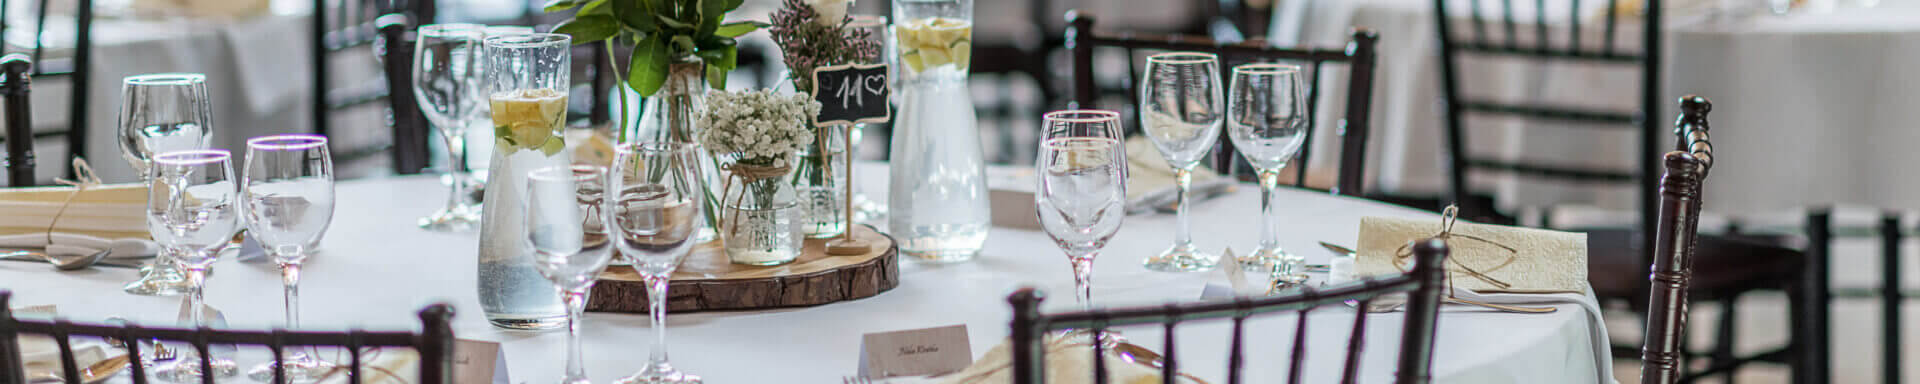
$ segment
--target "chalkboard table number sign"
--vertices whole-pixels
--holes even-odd
[[[820,127],[835,125],[849,125],[857,123],[884,122],[890,120],[888,70],[886,63],[866,65],[850,64],[816,68],[813,73],[815,86],[812,97],[823,105],[813,124]]]
[[[843,148],[852,151],[851,135],[852,125],[857,123],[886,122],[890,119],[888,68],[885,64],[860,65],[852,64],[816,68],[813,73],[814,81],[813,98],[823,105],[814,120],[815,127],[838,125],[848,126],[849,134],[839,135],[845,140]],[[851,235],[854,231],[852,199],[853,171],[852,157],[850,152],[845,158],[847,173],[844,206],[846,229],[842,235],[826,244],[827,253],[831,255],[857,255],[866,254],[872,245]]]

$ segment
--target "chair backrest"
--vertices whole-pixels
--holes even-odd
[[[1620,29],[1622,0],[1600,0],[1606,7],[1599,27],[1599,46],[1581,40],[1591,29],[1583,31],[1584,8],[1574,1],[1564,23],[1555,24],[1546,0],[1533,0],[1530,27],[1515,16],[1526,3],[1504,0],[1490,6],[1497,10],[1485,10],[1481,0],[1466,0],[1471,33],[1456,33],[1454,7],[1462,0],[1433,0],[1440,45],[1443,102],[1446,114],[1445,147],[1449,164],[1449,198],[1465,212],[1478,216],[1492,211],[1493,207],[1480,207],[1471,194],[1466,176],[1474,170],[1486,170],[1528,177],[1591,183],[1638,184],[1642,228],[1653,228],[1653,206],[1661,121],[1651,117],[1659,111],[1661,36],[1657,27],[1645,27],[1639,53],[1624,52],[1616,47]],[[1640,98],[1635,104],[1639,111],[1618,111],[1550,103],[1542,101],[1505,102],[1467,98],[1461,78],[1462,60],[1471,55],[1548,61],[1624,65],[1639,70]],[[1468,135],[1465,118],[1468,113],[1523,118],[1537,121],[1592,123],[1636,129],[1639,133],[1638,170],[1599,169],[1584,167],[1548,165],[1511,159],[1481,158],[1466,152]],[[1644,2],[1643,26],[1661,26],[1661,0],[1628,0]],[[1498,32],[1490,31],[1487,13],[1498,13]]]
[[[398,14],[404,16],[397,25],[429,24],[434,20],[435,6],[433,0],[314,0],[314,10],[310,45],[313,70],[311,74],[312,98],[312,130],[318,134],[333,135],[332,112],[389,100],[391,95],[411,93],[402,91],[410,88],[411,44],[394,44],[382,29],[397,24],[386,15]],[[420,112],[410,104],[407,111],[401,112],[398,103],[388,104],[390,117],[388,122],[393,129],[394,171],[404,174],[416,173],[426,166],[428,131],[424,119],[409,119],[401,117]],[[387,77],[378,84],[356,84],[335,88],[331,80],[334,53],[372,45]],[[354,148],[344,149],[335,148],[335,155],[339,162],[347,162],[367,157],[369,149]],[[395,76],[407,81],[408,88],[392,88]],[[394,55],[406,55],[408,60],[398,63],[388,60]],[[406,68],[398,72],[393,68]],[[411,32],[403,28],[403,34]]]
[[[85,110],[89,104],[91,71],[88,70],[92,53],[91,26],[94,19],[93,0],[76,0],[73,5],[75,21],[73,53],[68,57],[55,60],[44,57],[45,47],[38,43],[44,41],[48,17],[53,8],[49,0],[0,0],[0,35],[6,34],[11,27],[8,11],[15,1],[36,1],[38,12],[34,15],[33,34],[35,43],[28,58],[33,64],[30,76],[42,79],[63,78],[70,79],[67,127],[30,130],[28,135],[17,135],[10,131],[6,137],[0,139],[11,142],[15,138],[30,138],[22,141],[31,141],[42,138],[64,136],[70,155],[85,157],[89,116]],[[13,185],[30,185],[33,183],[9,183]]]
[[[1336,48],[1283,48],[1266,45],[1260,42],[1222,43],[1196,36],[1131,34],[1102,35],[1094,31],[1094,18],[1074,10],[1068,14],[1069,26],[1066,36],[1067,46],[1072,50],[1073,98],[1080,108],[1095,108],[1103,95],[1111,94],[1101,87],[1094,73],[1094,50],[1099,47],[1119,48],[1126,52],[1128,72],[1120,91],[1133,106],[1138,104],[1137,82],[1141,77],[1140,69],[1131,62],[1137,50],[1193,51],[1212,53],[1221,58],[1224,72],[1233,64],[1266,61],[1303,62],[1307,77],[1307,108],[1310,124],[1305,144],[1289,165],[1297,169],[1293,185],[1305,186],[1318,123],[1317,108],[1325,93],[1320,86],[1323,70],[1328,63],[1345,64],[1348,68],[1346,111],[1340,123],[1341,140],[1337,182],[1329,190],[1335,194],[1362,195],[1369,124],[1371,94],[1378,36],[1370,30],[1356,28],[1348,45]],[[1218,141],[1220,149],[1211,166],[1224,171],[1235,164],[1235,152],[1223,129]]]
[[[416,173],[428,166],[431,127],[419,105],[417,97],[412,90],[414,85],[412,67],[416,38],[415,25],[405,13],[390,13],[376,19],[377,30],[382,37],[375,50],[381,61],[386,85],[390,128],[392,135],[392,148],[390,155],[396,173],[407,174]]]
[[[1704,180],[1713,162],[1707,117],[1712,105],[1706,98],[1690,95],[1681,100],[1682,115],[1676,124],[1676,132],[1679,136],[1679,149],[1664,155],[1665,173],[1660,180],[1656,247],[1653,248],[1648,319],[1642,352],[1641,383],[1666,384],[1678,383],[1683,373],[1684,333],[1688,308],[1688,292]]]
[[[1300,383],[1304,371],[1307,310],[1357,299],[1359,308],[1367,308],[1372,300],[1394,293],[1407,292],[1406,310],[1394,382],[1400,384],[1419,384],[1430,382],[1432,354],[1439,310],[1445,285],[1445,270],[1442,266],[1449,252],[1447,244],[1441,239],[1424,239],[1411,243],[1414,262],[1411,272],[1289,294],[1258,298],[1238,297],[1231,301],[1200,302],[1136,308],[1102,309],[1042,315],[1038,307],[1044,295],[1030,288],[1015,292],[1009,299],[1013,309],[1011,336],[1013,382],[1020,384],[1040,384],[1046,379],[1044,338],[1050,331],[1068,329],[1090,330],[1095,356],[1104,356],[1106,346],[1098,339],[1109,327],[1158,323],[1164,327],[1164,350],[1160,373],[1165,383],[1175,382],[1179,369],[1175,327],[1183,322],[1206,319],[1232,319],[1232,330],[1227,365],[1228,383],[1240,383],[1244,362],[1244,323],[1250,316],[1293,311],[1299,315],[1292,350],[1289,383]],[[1343,367],[1343,384],[1358,381],[1360,351],[1364,343],[1368,310],[1357,310]],[[1096,382],[1105,383],[1108,374],[1104,358],[1095,358],[1093,368]]]
[[[10,292],[0,289],[0,368],[0,384],[27,384],[23,371],[13,368],[24,366],[23,351],[16,338],[21,334],[44,335],[52,338],[59,347],[61,376],[68,384],[80,384],[79,367],[70,343],[73,336],[109,337],[124,340],[160,339],[187,342],[198,353],[203,371],[211,371],[208,351],[211,345],[251,345],[268,347],[276,361],[283,361],[287,347],[308,346],[331,346],[344,348],[351,358],[346,363],[351,383],[361,383],[364,347],[411,347],[420,354],[419,384],[451,384],[454,337],[450,325],[453,312],[451,305],[432,304],[417,313],[423,327],[421,332],[373,332],[358,330],[339,332],[290,331],[285,330],[257,331],[141,327],[131,323],[124,325],[82,324],[60,319],[49,321],[16,319],[9,305]],[[148,383],[144,365],[130,364],[134,384]],[[141,361],[140,343],[130,341],[126,346],[131,361]],[[285,382],[285,372],[276,365],[273,382]],[[202,376],[204,383],[213,384],[213,376]]]
[[[7,186],[12,187],[32,186],[36,183],[34,145],[29,93],[30,89],[32,61],[24,54],[12,53],[0,58],[0,75],[5,76],[0,81],[0,103],[4,103],[6,138],[26,138],[6,141],[6,155],[4,161],[8,176]]]

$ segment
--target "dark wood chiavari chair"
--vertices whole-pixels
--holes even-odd
[[[1337,181],[1329,190],[1335,194],[1362,195],[1374,68],[1378,36],[1370,30],[1355,29],[1351,43],[1339,48],[1284,48],[1268,46],[1258,42],[1224,43],[1201,37],[1173,35],[1152,35],[1125,33],[1110,35],[1096,33],[1092,16],[1073,11],[1068,16],[1067,46],[1072,50],[1074,102],[1081,108],[1096,108],[1105,96],[1119,93],[1132,105],[1138,105],[1137,79],[1141,77],[1140,69],[1132,63],[1135,52],[1141,50],[1194,51],[1212,53],[1221,58],[1222,74],[1237,63],[1280,61],[1303,63],[1308,86],[1306,104],[1310,122],[1305,145],[1289,165],[1295,169],[1294,185],[1305,187],[1318,124],[1317,106],[1326,93],[1320,85],[1323,71],[1329,63],[1348,67],[1346,110],[1338,130],[1341,140]],[[1094,49],[1102,47],[1122,49],[1129,59],[1127,77],[1116,93],[1102,87],[1094,71]],[[1216,156],[1209,166],[1225,171],[1235,164],[1234,149],[1223,128]]]
[[[394,172],[404,174],[416,173],[427,165],[430,131],[407,90],[411,88],[411,27],[433,22],[435,13],[434,0],[314,0],[310,47],[312,64],[312,127],[314,132],[324,135],[335,135],[334,113],[387,100],[388,123],[393,134],[391,145]],[[339,86],[333,83],[334,62],[341,52],[368,46],[373,47],[376,59],[385,73],[385,78],[364,83]],[[347,163],[371,157],[390,148],[334,148],[336,163]],[[399,40],[389,36],[397,33],[384,30],[396,25],[405,26],[398,32]]]
[[[1680,149],[1664,155],[1666,173],[1660,180],[1660,199],[1658,205],[1656,244],[1653,255],[1647,323],[1642,351],[1641,384],[1675,384],[1682,381],[1684,374],[1684,334],[1688,309],[1688,295],[1693,273],[1693,262],[1704,181],[1713,161],[1708,127],[1705,123],[1705,115],[1711,106],[1703,97],[1683,98],[1683,116],[1677,131],[1681,138]]]
[[[1445,270],[1441,267],[1450,250],[1442,239],[1426,239],[1412,242],[1414,265],[1411,272],[1296,293],[1258,298],[1241,297],[1234,300],[1119,309],[1101,309],[1050,314],[1040,313],[1038,307],[1043,298],[1041,293],[1030,288],[1020,290],[1008,297],[1014,311],[1011,324],[1012,366],[1014,383],[1043,384],[1045,374],[1044,337],[1050,331],[1070,329],[1091,330],[1085,333],[1094,338],[1115,326],[1158,324],[1165,328],[1160,372],[1164,383],[1173,384],[1180,376],[1175,327],[1183,322],[1207,319],[1228,319],[1232,321],[1227,383],[1242,383],[1245,320],[1255,315],[1293,312],[1301,317],[1295,333],[1289,383],[1301,383],[1304,362],[1306,311],[1357,299],[1359,308],[1367,308],[1370,301],[1386,295],[1404,292],[1408,295],[1394,382],[1400,384],[1428,383],[1431,379],[1431,362],[1439,309],[1445,288]],[[1357,310],[1343,365],[1343,383],[1356,383],[1361,349],[1364,342],[1368,310]],[[1108,375],[1103,358],[1094,358],[1094,382],[1105,383]],[[1105,356],[1106,348],[1099,339],[1092,343],[1094,356]]]
[[[46,138],[65,137],[67,152],[73,156],[85,156],[86,149],[88,116],[85,111],[90,94],[90,59],[92,55],[91,26],[94,20],[93,0],[78,0],[73,3],[75,26],[75,42],[71,56],[49,59],[44,56],[45,48],[39,42],[44,41],[48,18],[53,4],[46,0],[37,0],[37,9],[32,27],[35,44],[26,58],[32,63],[30,76],[44,80],[63,78],[68,79],[70,86],[68,105],[69,118],[65,127],[57,128],[27,129],[23,134],[10,130],[0,140],[11,143],[19,138],[30,138],[22,141],[33,141]],[[14,1],[0,0],[0,35],[13,28],[8,13]],[[9,185],[32,185],[34,182],[10,182]],[[27,143],[25,147],[31,147],[33,143]]]
[[[276,360],[282,359],[288,346],[322,346],[343,347],[350,359],[342,363],[348,371],[349,382],[356,384],[363,382],[363,355],[368,347],[395,347],[412,348],[420,354],[418,382],[424,384],[452,384],[453,347],[455,339],[450,325],[453,312],[451,305],[433,304],[417,313],[423,327],[421,332],[374,332],[358,330],[339,332],[290,331],[286,330],[258,331],[142,327],[134,324],[110,325],[76,323],[61,319],[46,321],[17,319],[9,306],[10,291],[0,290],[0,368],[0,384],[28,384],[22,370],[13,368],[24,366],[23,353],[16,337],[23,334],[51,336],[59,347],[61,377],[69,384],[80,384],[81,377],[74,352],[70,349],[72,336],[82,336],[136,340],[156,339],[181,341],[189,344],[196,352],[203,370],[210,370],[209,349],[212,345],[254,345],[268,348]],[[130,364],[133,383],[140,384],[149,383],[143,364]],[[129,359],[137,362],[142,353],[139,342],[127,342]],[[274,382],[284,382],[284,372],[276,366]],[[213,376],[202,376],[202,383],[213,384]]]
[[[25,54],[13,53],[0,58],[0,75],[4,75],[4,79],[0,79],[0,102],[4,103],[6,137],[32,137],[33,132],[29,94],[30,90],[32,61]],[[4,161],[8,176],[7,186],[14,187],[34,186],[36,182],[35,165],[34,140],[6,140],[6,156]]]

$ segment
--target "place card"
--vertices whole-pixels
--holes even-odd
[[[463,339],[456,339],[454,347],[453,366],[453,383],[476,383],[489,382],[495,384],[510,384],[505,355],[499,342]]]
[[[206,322],[206,326],[214,328],[222,328],[226,327],[226,320],[223,313],[212,306],[207,304],[203,304],[203,315]],[[184,326],[192,327],[191,312],[188,312],[190,307],[190,300],[183,298],[180,303],[178,311],[177,324]]]
[[[38,305],[14,308],[12,311],[15,315],[24,315],[45,316],[49,317],[57,315],[56,306],[51,304],[46,305]]]
[[[857,373],[862,377],[879,378],[902,376],[920,376],[942,374],[961,370],[973,363],[968,334],[964,324],[939,327],[865,334],[861,343],[860,362]]]

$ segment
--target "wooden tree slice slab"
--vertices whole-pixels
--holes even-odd
[[[897,247],[892,238],[864,225],[857,225],[855,236],[873,245],[865,255],[831,256],[825,252],[826,239],[807,239],[799,258],[792,262],[776,266],[755,266],[730,263],[717,241],[698,245],[676,271],[669,282],[667,309],[671,312],[688,312],[810,306],[869,297],[894,288],[899,284]],[[630,266],[613,266],[601,274],[588,300],[587,311],[599,312],[646,313],[649,309],[646,283]]]

